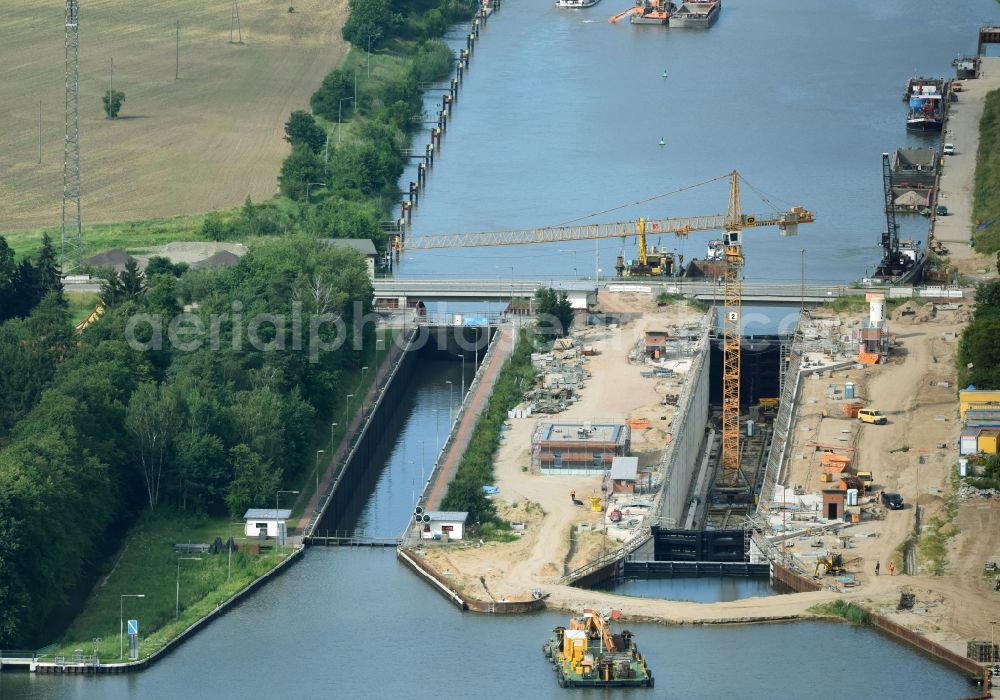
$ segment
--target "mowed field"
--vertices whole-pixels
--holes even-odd
[[[244,44],[229,44],[232,0],[80,0],[80,114],[82,203],[84,224],[169,216],[237,206],[249,195],[256,201],[273,195],[282,158],[289,152],[282,128],[292,110],[307,109],[310,96],[348,50],[339,32],[346,17],[346,0],[238,0]],[[64,110],[64,4],[59,0],[3,0],[0,15],[0,231],[59,224],[61,213]],[[106,120],[100,98],[107,89],[112,56],[114,88],[127,94],[119,120]],[[175,81],[175,22],[180,21],[180,76]],[[42,101],[42,165],[38,164],[38,101]]]

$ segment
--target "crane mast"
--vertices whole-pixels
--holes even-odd
[[[724,235],[724,303],[723,326],[723,389],[722,422],[722,484],[735,485],[739,473],[740,455],[740,431],[739,427],[741,366],[740,359],[741,317],[741,280],[744,258],[741,241],[743,221],[741,210],[738,176],[735,171],[732,173],[728,221]]]

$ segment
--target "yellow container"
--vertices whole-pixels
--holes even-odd
[[[994,430],[987,430],[985,429],[980,431],[978,438],[978,448],[979,452],[987,454],[996,454],[998,451],[998,438],[1000,438],[1000,431]]]

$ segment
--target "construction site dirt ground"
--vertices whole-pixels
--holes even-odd
[[[489,600],[525,600],[535,591],[545,594],[547,607],[574,611],[586,606],[619,607],[628,618],[674,624],[744,623],[822,616],[813,606],[836,600],[856,601],[964,655],[966,639],[989,639],[990,621],[1000,619],[1000,598],[983,572],[983,562],[1000,560],[1000,503],[980,499],[960,502],[954,524],[957,534],[946,540],[947,562],[943,574],[888,575],[888,561],[913,529],[914,501],[925,507],[925,523],[945,510],[949,470],[957,460],[958,421],[954,363],[957,339],[969,312],[968,308],[889,319],[899,349],[887,365],[835,372],[834,378],[806,379],[801,412],[794,428],[786,485],[820,491],[818,456],[806,448],[806,442],[830,441],[854,448],[856,464],[875,472],[876,489],[899,490],[909,507],[887,513],[885,519],[851,526],[843,534],[854,535],[844,557],[859,586],[837,591],[827,576],[822,591],[713,603],[646,599],[559,585],[560,575],[597,556],[603,546],[599,533],[600,515],[572,504],[569,491],[574,488],[580,498],[599,491],[599,477],[540,476],[527,470],[533,418],[511,421],[496,462],[499,510],[502,516],[527,523],[522,537],[513,543],[469,543],[424,549],[422,557],[471,597]],[[654,313],[625,325],[619,336],[602,340],[590,366],[593,376],[583,390],[581,401],[559,419],[600,415],[642,415],[658,407],[653,381],[639,377],[639,367],[625,362],[627,339],[657,319]],[[888,425],[864,425],[842,417],[842,399],[828,399],[827,384],[855,381],[860,399],[889,414]],[[570,553],[569,527],[580,522],[591,522],[592,532],[579,539]],[[911,611],[896,612],[901,592],[914,592],[917,601]],[[882,576],[874,577],[874,561],[882,563]],[[828,536],[827,545],[834,548],[840,540]],[[616,343],[623,345],[616,353],[609,349]],[[791,549],[810,545],[796,542]]]
[[[902,575],[897,549],[914,530],[915,504],[923,507],[922,532],[926,536],[933,518],[947,519],[945,499],[952,490],[949,477],[958,460],[959,422],[955,364],[958,339],[971,310],[964,305],[949,311],[907,304],[889,316],[889,331],[895,335],[897,348],[887,364],[816,374],[804,381],[784,483],[790,495],[796,486],[811,494],[837,485],[821,482],[820,453],[808,443],[838,446],[852,458],[852,469],[873,471],[874,492],[893,491],[902,494],[905,509],[884,511],[883,520],[863,520],[840,531],[851,539],[846,550],[837,536],[823,538],[824,546],[842,552],[848,571],[860,585],[848,591],[850,597],[867,601],[873,608],[964,655],[966,639],[990,639],[990,621],[1000,618],[1000,593],[992,591],[992,578],[983,575],[985,561],[1000,561],[1000,503],[986,499],[960,500],[954,522],[941,531],[958,533],[946,540],[947,554],[943,573],[933,574],[934,562],[917,555],[917,575]],[[857,400],[886,414],[887,425],[873,425],[843,416],[844,383],[853,381]],[[902,590],[917,594],[913,611],[895,612]],[[796,538],[790,551],[808,552],[816,538]],[[889,563],[896,558],[894,577],[888,577]],[[881,575],[875,580],[875,561],[881,563]],[[829,396],[828,385],[836,386],[835,398]]]
[[[666,423],[660,416],[671,417],[674,407],[662,405],[665,380],[640,376],[646,366],[628,362],[628,353],[645,330],[696,323],[703,313],[682,303],[658,308],[649,293],[601,293],[600,306],[603,312],[622,315],[622,323],[616,327],[584,330],[577,342],[593,345],[597,353],[586,362],[591,375],[579,394],[579,399],[563,412],[553,416],[541,415],[510,419],[511,427],[505,431],[495,462],[495,484],[501,489],[494,499],[501,517],[526,524],[522,537],[513,542],[466,543],[426,548],[425,561],[447,577],[454,577],[467,595],[485,600],[530,600],[532,591],[557,582],[564,574],[595,559],[602,552],[601,513],[590,511],[588,497],[601,495],[601,476],[545,476],[531,470],[531,438],[538,421],[576,422],[613,420],[622,421],[635,417],[649,418],[649,429],[632,429],[632,453],[638,455],[642,466],[655,463],[667,442]],[[590,523],[591,532],[582,531],[570,552],[570,529],[580,523]],[[607,548],[619,547],[621,542],[610,540]],[[584,505],[574,505],[571,490]]]

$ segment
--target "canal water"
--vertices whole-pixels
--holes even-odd
[[[607,23],[607,18],[631,5],[628,0],[605,0],[586,10],[558,10],[548,1],[506,0],[501,12],[490,19],[477,45],[455,112],[412,222],[415,235],[555,225],[697,183],[737,169],[778,208],[799,204],[816,211],[816,223],[800,226],[798,238],[782,238],[774,228],[750,229],[745,236],[747,280],[800,281],[800,250],[805,249],[805,277],[811,282],[850,282],[869,273],[880,257],[879,238],[884,228],[881,155],[900,147],[935,145],[934,138],[906,133],[903,85],[913,74],[953,77],[952,58],[975,51],[978,24],[999,15],[995,0],[943,4],[926,0],[851,1],[836,3],[789,3],[784,0],[726,0],[718,23],[707,32]],[[405,252],[397,275],[420,277],[511,277],[562,279],[596,274],[611,276],[621,239],[592,242]],[[728,202],[727,182],[720,183],[584,219],[590,222],[725,212]],[[650,243],[676,249],[687,259],[704,256],[707,241],[719,234],[698,233],[685,240],[653,237]],[[926,219],[917,215],[901,215],[901,236],[926,241]],[[771,210],[749,187],[742,187],[743,211],[764,214]],[[625,257],[635,257],[635,241],[628,240]]]
[[[462,699],[477,696],[506,699],[565,697],[540,649],[551,628],[566,622],[564,614],[548,612],[522,616],[488,616],[461,612],[396,560],[392,549],[309,548],[302,560],[143,673],[113,676],[0,674],[0,696],[3,700],[132,699],[363,698]],[[646,624],[630,625],[657,678],[656,689],[642,696],[686,698],[755,698],[800,697],[837,700],[844,695],[845,663],[850,663],[851,696],[859,698],[959,697],[966,689],[964,680],[950,670],[873,631],[835,623],[802,623],[763,626],[683,628]],[[381,462],[372,464],[374,479],[364,488],[357,524],[376,534],[399,532],[409,515],[413,490],[418,486],[420,440],[434,441],[434,410],[446,421],[450,390],[445,380],[460,380],[458,365],[424,362],[417,368],[409,400],[400,404],[400,430]],[[624,692],[575,691],[585,698],[624,697]]]
[[[705,603],[726,602],[754,597],[762,597],[779,594],[771,585],[767,578],[760,579],[737,577],[709,577],[689,577],[630,579],[612,583],[599,588],[623,595],[681,601],[689,601]]]
[[[607,0],[586,11],[556,12],[548,1],[506,0],[502,12],[491,19],[476,50],[453,120],[413,222],[418,235],[558,224],[738,169],[778,205],[801,204],[817,211],[817,223],[803,227],[797,240],[782,240],[774,230],[753,230],[746,235],[747,278],[798,281],[799,248],[805,248],[808,281],[848,281],[865,274],[878,258],[877,240],[882,227],[880,153],[922,141],[905,133],[902,88],[911,74],[951,75],[950,59],[974,48],[976,26],[997,12],[993,0],[977,0],[945,6],[925,0],[800,4],[769,0],[727,0],[718,24],[707,32],[609,25],[605,19],[630,3]],[[553,612],[503,618],[463,614],[397,562],[391,550],[314,548],[297,564],[145,672],[121,676],[0,674],[2,700],[86,698],[468,698],[563,698],[540,646],[564,616]],[[658,687],[642,697],[738,698],[950,698],[969,691],[959,674],[870,630],[842,624],[800,623],[763,626],[684,628],[644,624],[630,625],[654,670]],[[374,471],[356,525],[374,534],[395,534],[405,524],[432,450],[443,435],[457,365],[419,367],[410,399],[401,403],[401,430]],[[404,254],[401,276],[570,278],[612,271],[620,241]],[[608,213],[597,220],[722,212],[729,199],[723,183]],[[684,241],[662,240],[689,258],[703,255],[707,234]],[[749,191],[744,187],[744,210],[763,211]],[[576,691],[583,697],[621,697],[625,693]]]

